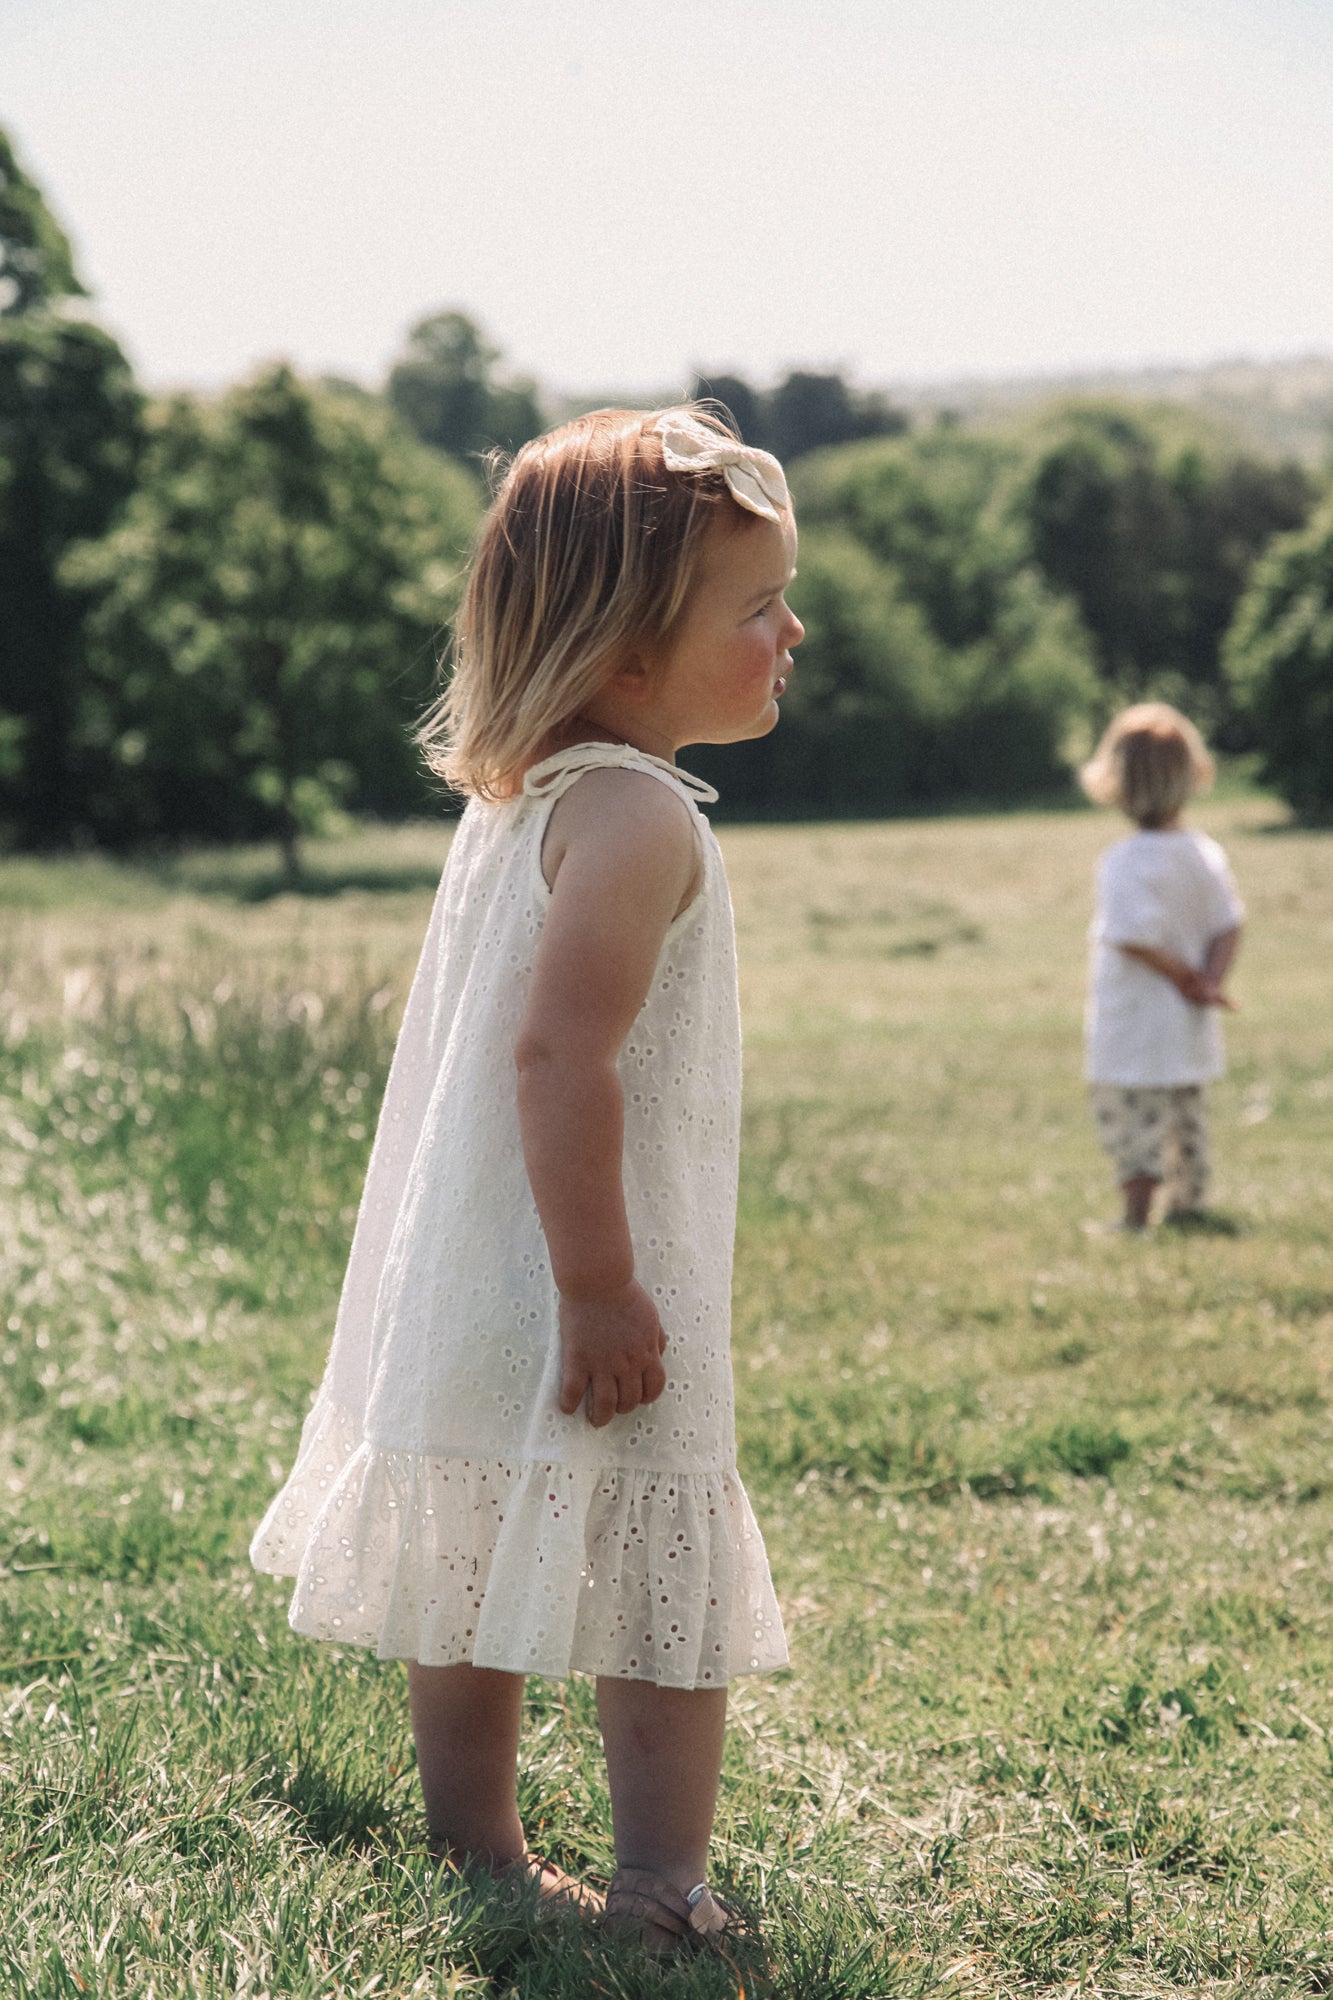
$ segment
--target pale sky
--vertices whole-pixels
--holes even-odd
[[[1333,349],[1333,0],[0,0],[0,114],[70,232],[99,309],[151,386],[218,386],[281,354],[303,369],[380,382],[410,323],[432,309],[459,305],[480,320],[514,367],[564,390],[684,387],[695,366],[769,380],[792,366],[840,367],[866,384],[1299,354]]]

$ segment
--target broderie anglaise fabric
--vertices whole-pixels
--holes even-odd
[[[373,1646],[381,1656],[559,1675],[573,1668],[691,1688],[783,1664],[787,1654],[762,1542],[736,1469],[728,1326],[739,1141],[740,1041],[731,910],[720,853],[695,799],[712,795],[695,779],[626,746],[579,745],[534,769],[519,800],[469,805],[452,844],[391,1067],[324,1382],[304,1427],[296,1465],[255,1534],[250,1556],[259,1570],[296,1577],[290,1623],[307,1635]],[[703,863],[702,888],[667,933],[649,994],[618,1059],[625,1100],[624,1180],[638,1276],[656,1300],[667,1335],[667,1387],[657,1402],[597,1429],[558,1410],[557,1295],[520,1148],[513,1050],[549,897],[539,856],[551,804],[588,769],[624,765],[670,786],[694,813]]]

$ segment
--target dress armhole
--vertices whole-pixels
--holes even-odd
[[[627,762],[622,763],[590,765],[569,775],[569,782],[558,787],[529,794],[540,809],[536,816],[536,832],[532,850],[532,872],[534,888],[543,911],[549,906],[552,890],[544,875],[543,852],[553,810],[557,803],[589,769],[621,768],[637,771],[662,783],[679,798],[689,814],[697,859],[697,883],[687,902],[675,915],[664,934],[664,941],[671,938],[696,909],[707,888],[709,869],[709,838],[712,831],[694,801],[665,765],[655,768],[656,762]]]

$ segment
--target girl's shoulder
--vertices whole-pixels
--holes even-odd
[[[586,769],[556,797],[550,808],[541,845],[540,866],[547,888],[552,889],[568,857],[577,851],[580,857],[580,879],[595,880],[607,889],[655,902],[663,892],[678,910],[684,908],[700,885],[705,868],[704,823],[693,801],[674,787],[655,781],[652,771],[623,764]]]

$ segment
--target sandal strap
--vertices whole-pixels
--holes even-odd
[[[671,1883],[651,1870],[627,1867],[615,1871],[606,1898],[606,1915],[617,1920],[635,1920],[654,1924],[676,1936],[685,1936],[690,1932],[694,1912],[689,1900]]]
[[[674,1937],[695,1940],[716,1936],[730,1927],[729,1913],[703,1881],[684,1894],[667,1879],[647,1869],[628,1867],[616,1870],[606,1896],[605,1913],[615,1923],[637,1922],[652,1925]]]
[[[724,1905],[718,1901],[706,1883],[701,1882],[689,1892],[686,1899],[690,1909],[690,1930],[700,1936],[715,1936],[727,1930],[731,1922],[730,1914]]]
[[[533,1896],[539,1912],[579,1914],[590,1916],[601,1914],[602,1898],[597,1892],[553,1863],[526,1851],[494,1871],[494,1879],[512,1887],[520,1897]]]

